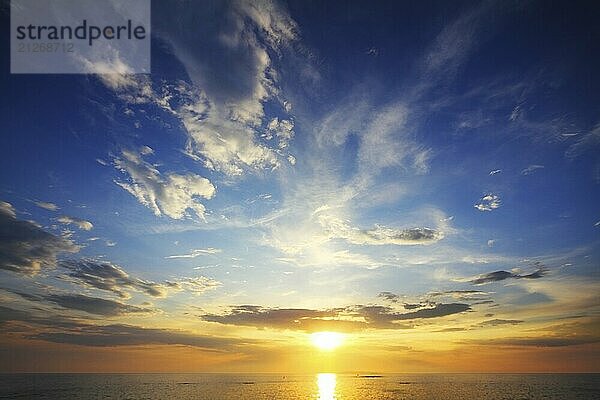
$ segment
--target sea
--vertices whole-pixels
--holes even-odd
[[[0,399],[204,399],[281,400],[302,399],[335,400],[399,399],[464,400],[487,399],[493,400],[558,399],[562,400],[577,399],[587,400],[600,399],[600,374],[404,374],[367,375],[323,373],[310,375],[246,374],[0,374]]]

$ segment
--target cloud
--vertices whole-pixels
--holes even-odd
[[[0,202],[0,238],[0,269],[7,270],[27,275],[35,275],[43,269],[55,267],[58,254],[63,252],[72,253],[78,252],[80,248],[69,239],[55,236],[45,231],[32,222],[18,220],[14,209],[10,203]]]
[[[500,346],[517,347],[540,347],[545,348],[574,346],[600,342],[600,338],[593,336],[586,336],[584,337],[535,337],[513,338],[490,339],[482,340],[473,340],[467,341],[464,343],[496,347]]]
[[[446,296],[462,301],[476,301],[480,300],[486,296],[488,296],[487,292],[476,290],[451,290],[447,291],[439,292],[434,292],[428,293],[428,296],[433,298],[438,297],[442,297]]]
[[[493,319],[491,320],[487,320],[482,322],[477,325],[480,327],[493,327],[505,325],[517,325],[522,323],[525,321],[519,320],[513,320],[497,319]]]
[[[385,168],[401,166],[407,164],[414,168],[418,173],[426,173],[429,169],[430,150],[418,144],[407,136],[403,131],[407,129],[408,115],[409,111],[406,105],[400,102],[390,104],[374,113],[372,118],[367,124],[361,136],[361,142],[358,153],[358,159],[364,173],[370,174],[374,171],[378,171]]]
[[[141,158],[149,153],[143,150],[135,152],[128,150],[123,150],[120,157],[115,157],[113,161],[116,168],[128,176],[128,181],[114,181],[121,187],[134,196],[140,203],[149,208],[158,216],[165,215],[174,219],[180,219],[188,215],[186,210],[191,210],[200,218],[204,219],[206,210],[204,205],[198,201],[198,198],[210,199],[215,195],[216,189],[208,179],[192,173],[182,175],[173,173],[163,174],[152,165]]]
[[[400,168],[413,171],[419,174],[427,173],[429,169],[429,161],[432,154],[430,149],[417,142],[409,120],[410,112],[409,106],[404,101],[393,101],[383,105],[375,106],[370,98],[365,98],[364,91],[359,89],[332,112],[324,116],[317,125],[316,136],[317,143],[321,150],[334,149],[346,143],[349,138],[353,136],[358,138],[357,162],[358,166],[358,180],[371,179],[379,174],[382,170],[390,168]]]
[[[222,285],[222,283],[214,279],[202,276],[197,277],[188,277],[180,278],[176,280],[172,281],[167,281],[166,284],[171,288],[178,290],[183,290],[188,291],[195,294],[201,294],[205,292],[216,288]]]
[[[62,261],[59,265],[68,271],[66,275],[69,278],[85,286],[114,293],[121,298],[128,298],[130,297],[126,290],[134,290],[143,292],[154,297],[165,297],[167,294],[167,287],[161,284],[132,277],[119,266],[106,261],[90,259]]]
[[[497,195],[493,194],[487,194],[481,198],[480,203],[474,205],[474,207],[480,211],[491,211],[500,207],[501,205],[501,201],[499,197]]]
[[[467,281],[475,285],[481,285],[501,281],[508,279],[539,279],[547,274],[547,269],[541,268],[529,274],[521,274],[500,270],[502,271],[495,271],[480,275]]]
[[[30,339],[43,340],[48,342],[72,344],[76,345],[96,347],[133,346],[146,345],[180,345],[208,349],[218,351],[231,351],[237,346],[249,345],[252,341],[233,338],[225,338],[216,336],[198,335],[184,331],[169,329],[155,329],[123,324],[114,324],[112,325],[83,325],[75,331],[55,332],[43,332],[26,335]]]
[[[378,297],[391,302],[396,303],[400,301],[400,296],[391,292],[380,292],[377,297]]]
[[[233,350],[240,346],[251,344],[253,340],[246,340],[214,336],[200,335],[180,330],[172,329],[147,328],[131,325],[121,324],[99,325],[84,323],[79,320],[70,319],[63,316],[46,315],[42,317],[36,315],[28,311],[17,310],[0,305],[0,324],[10,321],[20,322],[37,325],[34,332],[25,334],[25,338],[51,342],[96,347],[134,346],[141,345],[179,345],[209,349],[216,351],[228,351]],[[4,331],[10,331],[9,327],[3,326]],[[20,329],[14,333],[21,334],[24,332]]]
[[[600,121],[592,129],[586,133],[580,136],[576,142],[569,147],[565,153],[566,157],[572,159],[577,157],[587,152],[592,151],[600,147]]]
[[[487,241],[487,246],[489,247],[493,247],[495,243],[495,240],[493,239],[491,239]]]
[[[152,309],[144,308],[130,305],[115,301],[78,294],[51,294],[43,296],[45,300],[56,304],[64,308],[86,312],[92,314],[110,317],[136,313],[148,313],[153,311]]]
[[[364,329],[366,325],[363,321],[342,320],[337,317],[344,311],[341,309],[319,310],[287,308],[289,309],[269,308],[264,308],[259,306],[247,305],[232,307],[227,313],[221,314],[205,314],[200,316],[201,319],[208,322],[214,322],[222,324],[241,326],[250,326],[260,328],[286,329],[306,331],[335,330],[349,331]]]
[[[271,139],[274,135],[279,141],[278,147],[282,149],[288,147],[289,143],[294,137],[294,122],[290,120],[281,119],[277,118],[273,118],[267,126],[267,133],[266,138]]]
[[[494,1],[484,1],[464,12],[456,19],[450,23],[445,25],[434,41],[429,47],[422,59],[423,79],[426,85],[433,85],[432,80],[440,80],[454,76],[481,42],[489,36],[488,27],[493,26],[507,8],[500,7]]]
[[[50,202],[46,202],[36,201],[37,202],[33,202],[39,207],[50,211],[56,211],[60,208],[55,204]]]
[[[443,232],[428,228],[419,228],[399,229],[376,225],[371,229],[360,229],[352,227],[347,223],[340,219],[327,214],[323,214],[318,217],[319,223],[324,227],[327,234],[332,238],[340,238],[354,244],[381,245],[393,244],[394,245],[421,245],[434,243],[444,238]]]
[[[469,305],[459,303],[443,304],[440,303],[426,306],[415,311],[402,313],[397,311],[392,307],[376,305],[358,305],[339,308],[316,310],[317,309],[272,308],[250,305],[245,305],[233,307],[227,312],[222,314],[206,314],[199,316],[205,321],[238,326],[251,326],[260,328],[286,329],[312,332],[325,330],[346,331],[362,330],[371,328],[380,329],[406,329],[411,326],[400,323],[400,321],[414,321],[424,319],[437,318],[460,313],[471,309]]]
[[[521,171],[521,175],[523,175],[525,176],[533,174],[537,170],[545,168],[543,165],[529,165],[529,166]]]
[[[0,215],[4,215],[14,219],[15,217],[16,219],[16,212],[14,208],[10,203],[2,201],[0,201]]]
[[[195,249],[191,251],[192,252],[186,254],[174,255],[166,256],[165,258],[169,259],[190,258],[195,258],[199,256],[210,255],[212,255],[217,254],[222,252],[222,250],[220,249],[209,247],[210,248],[200,249]]]
[[[80,229],[82,230],[89,231],[93,228],[93,224],[90,222],[79,218],[68,216],[61,216],[57,218],[57,221],[63,224],[71,225],[75,225],[76,226]]]
[[[157,35],[184,67],[191,82],[161,83],[160,94],[152,93],[141,97],[147,102],[153,102],[176,116],[181,122],[187,136],[186,153],[209,169],[221,172],[229,176],[238,176],[247,171],[277,168],[289,155],[283,150],[293,135],[289,119],[270,120],[265,116],[264,103],[275,99],[286,113],[290,111],[289,104],[280,94],[278,75],[275,63],[283,51],[290,53],[298,62],[301,58],[292,45],[297,39],[297,26],[284,8],[276,2],[268,1],[246,2],[235,1],[206,5],[181,2],[168,5],[157,5],[156,12],[162,16],[153,27],[153,33]],[[125,93],[139,90],[134,86],[105,84],[121,92],[120,97],[126,99]],[[264,132],[269,130],[268,125],[273,128],[278,139],[277,145],[270,144],[268,139],[260,140]],[[189,25],[195,29],[179,29]]]

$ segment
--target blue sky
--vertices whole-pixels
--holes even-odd
[[[263,345],[275,337],[314,331],[293,324],[298,320],[332,323],[331,329],[352,332],[341,322],[349,318],[365,324],[360,335],[395,343],[407,340],[436,360],[431,344],[440,341],[444,351],[486,338],[508,354],[530,345],[560,340],[576,354],[598,354],[598,269],[600,258],[600,112],[598,7],[589,2],[297,2],[153,2],[152,74],[10,75],[8,67],[8,35],[3,35],[0,110],[3,135],[0,150],[0,185],[5,243],[0,249],[2,297],[28,316],[5,318],[33,326],[38,336],[20,339],[80,346],[35,315],[40,308],[61,318],[105,326],[117,323],[141,329],[183,330],[185,334],[244,340],[262,334]],[[562,327],[567,323],[583,342],[570,342]],[[278,319],[277,310],[297,310],[291,321]],[[225,368],[247,368],[238,361],[221,361]],[[586,369],[590,366],[576,357],[571,369]],[[424,362],[410,368],[445,368]],[[3,5],[1,17],[8,22],[8,7]],[[373,315],[364,307],[383,307]],[[443,329],[457,336],[440,338]],[[241,348],[229,352],[247,356]]]

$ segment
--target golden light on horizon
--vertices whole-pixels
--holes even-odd
[[[321,350],[330,351],[342,345],[345,339],[345,335],[340,333],[334,332],[324,331],[322,332],[318,332],[311,334],[311,340],[314,346],[315,346]]]

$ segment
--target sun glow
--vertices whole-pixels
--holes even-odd
[[[311,340],[314,345],[321,350],[330,351],[342,345],[345,339],[345,335],[335,332],[316,332],[311,335]]]
[[[321,373],[317,375],[318,400],[336,400],[336,374],[332,373]]]

